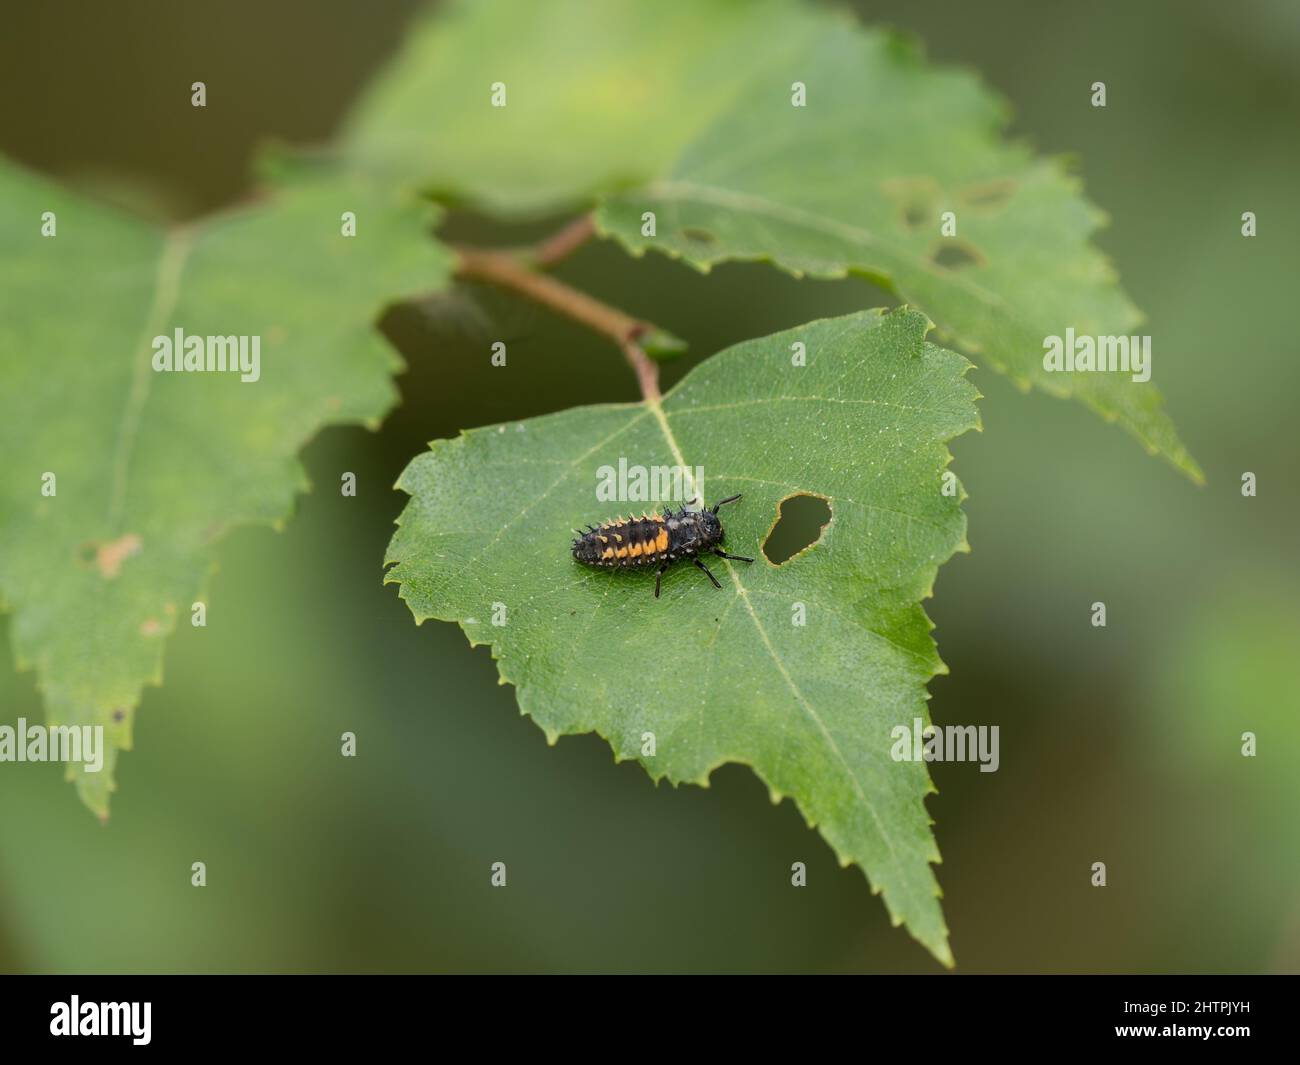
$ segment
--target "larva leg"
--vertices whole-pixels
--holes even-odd
[[[697,557],[694,561],[695,566],[701,569],[709,578],[716,588],[721,589],[722,585],[703,562]]]

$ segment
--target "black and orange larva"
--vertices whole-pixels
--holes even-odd
[[[575,560],[590,566],[632,568],[658,567],[654,597],[659,598],[662,575],[675,560],[689,558],[707,575],[717,589],[723,587],[698,555],[708,551],[722,558],[753,563],[753,558],[728,554],[719,547],[725,534],[716,512],[723,505],[741,499],[738,494],[722,500],[709,509],[698,511],[668,509],[663,516],[657,514],[608,520],[599,526],[589,525],[586,531],[575,530],[579,537],[573,541],[572,553]]]

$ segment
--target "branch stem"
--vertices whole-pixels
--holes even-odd
[[[577,218],[560,230],[531,249],[531,262],[538,267],[545,268],[556,265],[568,257],[595,235],[594,214],[588,213]]]
[[[454,250],[457,257],[455,275],[461,279],[488,283],[524,296],[612,340],[620,349],[635,373],[643,398],[648,402],[657,402],[660,397],[657,365],[644,351],[641,340],[650,335],[663,335],[653,326],[535,269],[534,265],[551,265],[568,255],[592,235],[594,226],[589,215],[581,218],[534,248],[521,252],[457,246]]]

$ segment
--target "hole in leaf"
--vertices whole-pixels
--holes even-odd
[[[824,497],[807,494],[799,494],[787,497],[780,502],[777,519],[762,546],[763,553],[769,562],[779,566],[788,561],[820,540],[824,529],[831,519],[832,513],[829,501]]]
[[[709,231],[701,228],[689,227],[680,230],[680,236],[687,240],[694,242],[708,244],[714,243],[716,239],[715,235]]]
[[[974,246],[962,241],[951,239],[939,244],[931,254],[930,258],[932,263],[950,270],[956,270],[983,263],[983,258]]]
[[[918,229],[930,218],[931,213],[927,206],[917,202],[912,202],[904,205],[902,209],[902,218],[905,228],[912,230]]]
[[[907,231],[930,230],[939,222],[938,205],[942,198],[941,189],[933,178],[924,175],[890,179],[881,183],[881,191],[897,208],[900,225]]]

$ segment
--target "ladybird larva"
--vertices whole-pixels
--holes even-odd
[[[699,557],[702,553],[711,553],[721,558],[752,563],[752,558],[730,554],[720,548],[726,534],[717,516],[718,508],[741,498],[738,494],[721,500],[710,509],[698,511],[668,509],[663,515],[653,514],[607,520],[599,525],[589,525],[586,530],[574,530],[578,535],[572,546],[572,557],[582,564],[599,567],[636,568],[657,567],[654,598],[659,598],[662,575],[674,561],[690,558],[720,590],[722,585]]]

